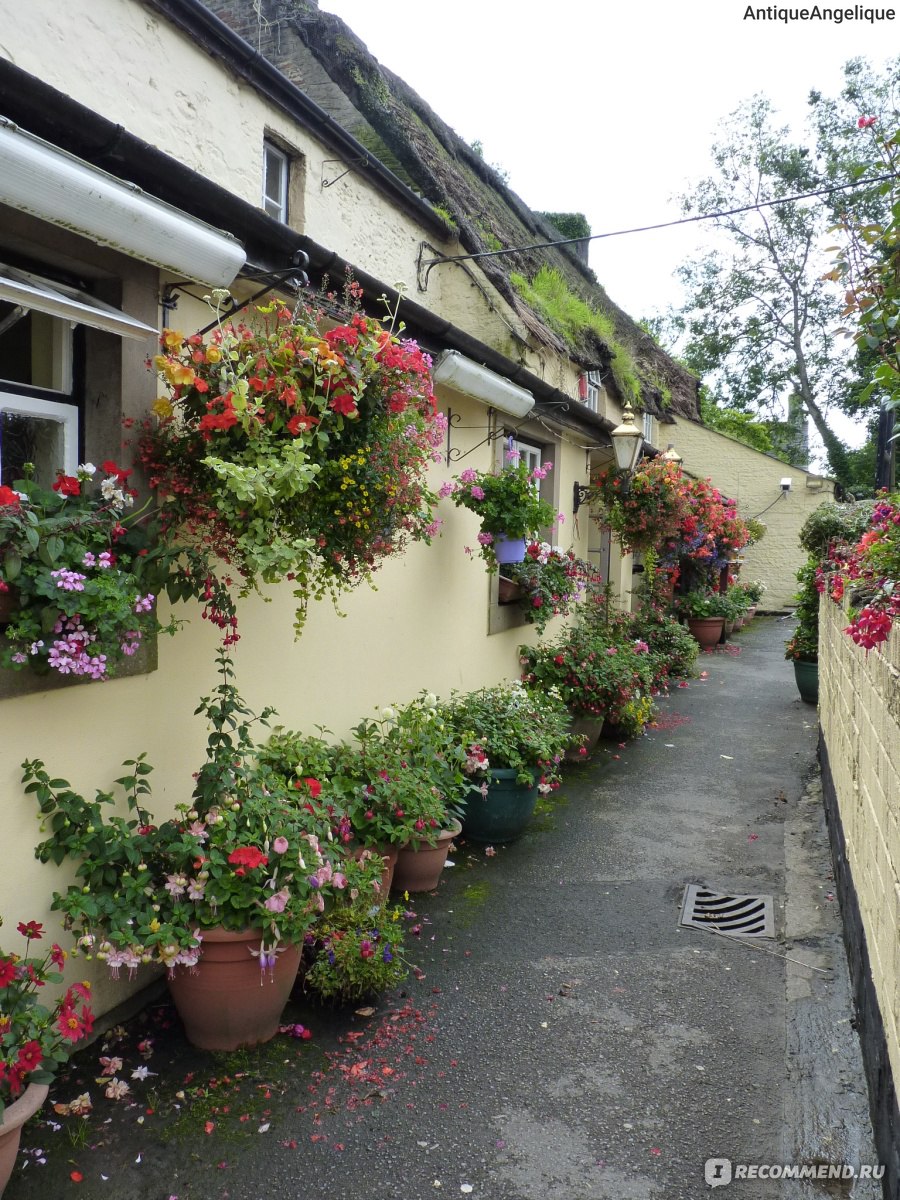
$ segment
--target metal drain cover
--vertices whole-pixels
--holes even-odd
[[[773,899],[771,895],[739,895],[715,892],[702,885],[691,884],[686,888],[680,919],[681,925],[721,932],[740,937],[774,937],[774,922]]]

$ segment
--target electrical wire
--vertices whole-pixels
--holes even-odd
[[[787,491],[782,491],[776,499],[760,512],[750,519],[753,520],[758,520],[759,517],[763,515],[780,500],[787,497]]]
[[[422,265],[429,267],[443,263],[468,261],[580,243],[630,234],[648,232],[702,221],[718,219],[788,203],[830,195],[850,189],[860,189],[866,186],[896,179],[896,174],[889,174],[809,192],[760,202],[736,208],[638,227],[526,245],[464,255],[441,257],[423,261]]]

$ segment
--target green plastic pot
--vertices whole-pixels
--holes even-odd
[[[795,677],[801,700],[808,703],[817,704],[819,688],[818,662],[794,660]]]
[[[534,811],[539,796],[537,785],[524,785],[517,782],[516,771],[509,769],[491,769],[487,796],[483,797],[477,793],[470,794],[466,804],[466,810],[463,820],[463,834],[472,841],[487,843],[504,843],[514,840],[522,834]]]

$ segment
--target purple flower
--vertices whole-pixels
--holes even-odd
[[[473,499],[479,500],[484,499],[485,495],[484,489],[477,485],[473,485],[470,490],[470,494]]]

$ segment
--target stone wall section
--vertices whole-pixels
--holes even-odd
[[[842,632],[847,623],[847,612],[825,597],[822,601],[820,621],[820,721],[844,843],[847,863],[856,893],[875,992],[877,996],[894,1080],[900,1080],[900,631],[896,627],[887,643],[867,653]]]

